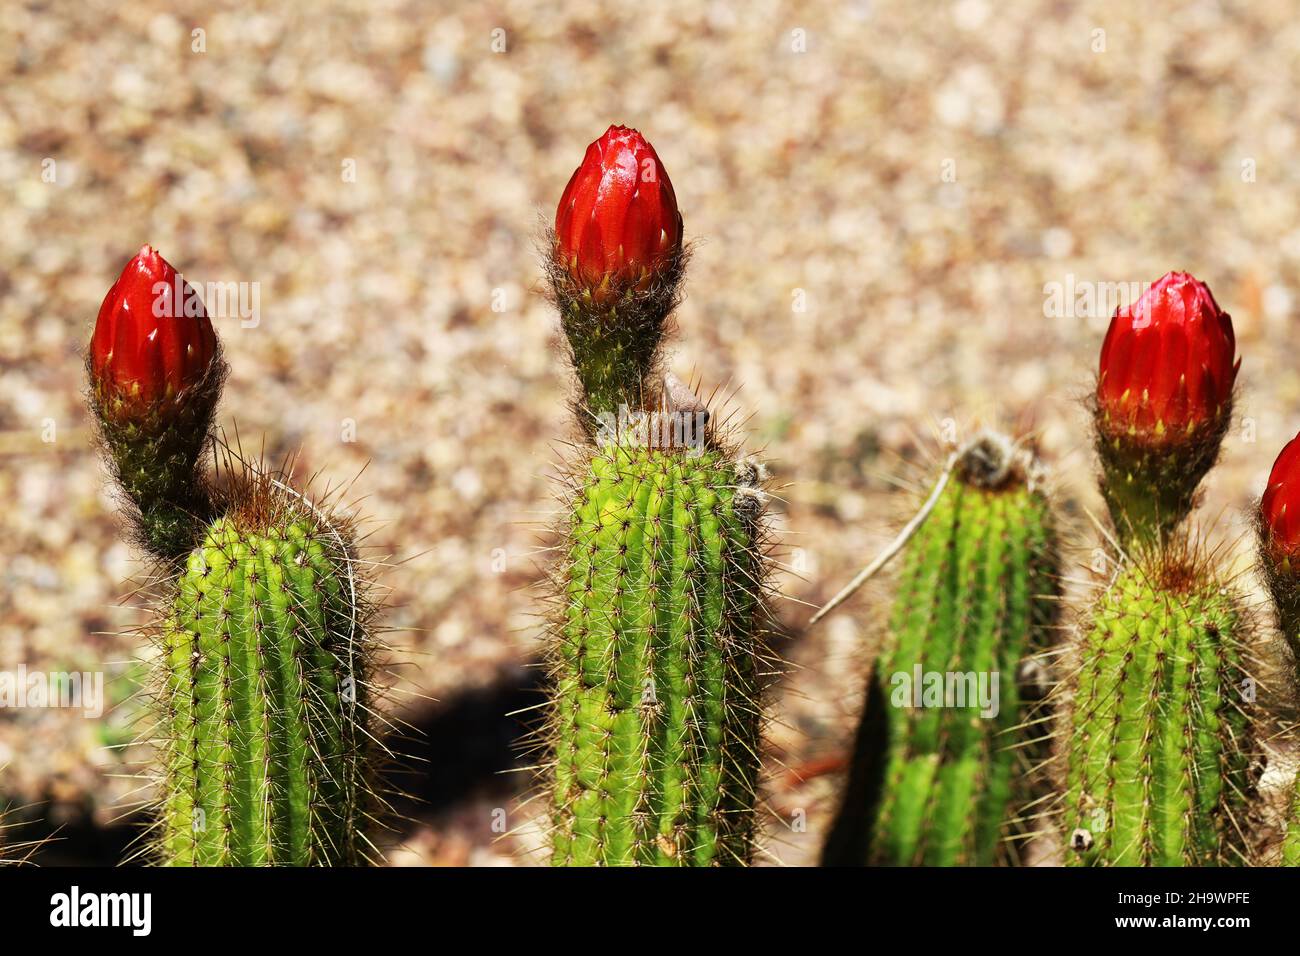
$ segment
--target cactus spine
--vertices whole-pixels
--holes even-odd
[[[159,845],[170,865],[355,865],[365,859],[358,827],[366,809],[364,701],[357,699],[367,677],[368,651],[357,615],[351,556],[330,529],[304,510],[289,507],[267,522],[237,511],[214,522],[176,582],[174,603],[162,633],[161,719],[165,722],[164,805]]]
[[[1030,705],[1022,705],[1016,678],[1023,658],[1044,647],[1056,607],[1056,540],[1049,503],[1041,489],[1041,466],[1001,435],[984,434],[965,449],[933,509],[907,546],[890,625],[890,642],[877,664],[869,693],[881,696],[863,713],[863,722],[882,721],[881,746],[858,753],[854,773],[880,782],[859,794],[851,787],[824,856],[829,864],[924,865],[993,865],[1010,830],[1017,762],[1037,733],[1025,724]]]
[[[757,470],[715,449],[702,452],[611,443],[592,456],[589,473],[574,502],[564,581],[566,604],[555,647],[553,863],[557,865],[723,865],[747,863],[750,853],[760,742],[758,621],[762,605],[763,571],[758,547],[760,502]]]
[[[1216,578],[1206,563],[1178,550],[1141,555],[1125,567],[1097,603],[1084,638],[1067,745],[1067,862],[1086,865],[1215,865],[1225,861],[1247,790],[1245,753],[1248,721],[1241,697],[1244,622],[1238,596]]]

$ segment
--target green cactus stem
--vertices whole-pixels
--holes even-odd
[[[1004,842],[1012,835],[1015,806],[1030,799],[1017,763],[1041,731],[1025,724],[1032,703],[1023,699],[1018,684],[1021,663],[1046,647],[1057,604],[1057,544],[1040,464],[1003,436],[985,432],[963,450],[933,510],[907,544],[886,646],[874,669],[847,794],[822,858],[829,865],[991,865],[1003,857]]]
[[[365,690],[371,667],[367,612],[350,533],[273,479],[259,477],[230,498],[235,503],[214,521],[179,573],[161,632],[158,715],[163,745],[163,804],[156,845],[163,863],[176,866],[356,865],[366,862],[370,846],[363,834],[370,796],[367,780],[371,736]]]
[[[551,858],[553,865],[744,865],[751,859],[762,719],[759,697],[764,673],[764,576],[761,468],[717,448],[650,447],[625,438],[595,449],[573,500],[566,562],[559,575],[562,605],[551,653],[555,698],[549,720],[553,746]]]
[[[1179,541],[1159,552],[1138,552],[1098,599],[1083,637],[1065,749],[1067,765],[1064,830],[1067,863],[1078,865],[1203,866],[1232,862],[1248,786],[1247,767],[1252,685],[1242,667],[1246,622],[1238,595],[1216,577],[1210,562]]]

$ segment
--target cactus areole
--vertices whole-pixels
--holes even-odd
[[[1196,488],[1216,459],[1230,420],[1233,389],[1239,367],[1231,318],[1220,309],[1208,287],[1187,273],[1171,272],[1154,284],[1132,305],[1119,308],[1111,322],[1101,350],[1095,410],[1097,446],[1103,469],[1102,491],[1122,540],[1146,543],[1165,540],[1192,508]]]

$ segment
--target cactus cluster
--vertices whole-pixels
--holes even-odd
[[[1201,282],[1172,272],[1110,322],[1093,405],[1101,493],[1110,514],[1105,581],[1065,649],[1052,640],[1061,595],[1060,543],[1043,467],[1025,440],[984,431],[954,451],[922,509],[864,577],[904,553],[883,648],[872,668],[847,792],[823,857],[827,864],[979,866],[1018,861],[1019,841],[1046,843],[1069,865],[1183,866],[1250,862],[1244,822],[1251,809],[1257,721],[1251,675],[1253,620],[1234,580],[1188,520],[1229,426],[1238,367],[1231,321]],[[657,153],[635,130],[613,126],[587,150],[559,205],[544,262],[574,378],[577,453],[569,468],[554,583],[543,762],[549,861],[556,866],[714,866],[750,864],[757,851],[766,685],[777,666],[771,655],[766,467],[741,451],[705,401],[666,371],[664,352],[689,255],[675,193]],[[159,798],[149,848],[156,863],[174,866],[361,865],[379,856],[367,832],[376,815],[373,601],[351,521],[215,441],[213,422],[227,369],[213,326],[201,308],[159,312],[156,289],[193,290],[147,245],[128,265],[100,308],[86,369],[101,443],[136,538],[158,567],[153,698]],[[1300,651],[1300,482],[1300,444],[1280,455],[1257,513],[1261,565],[1287,638]],[[1285,865],[1300,865],[1300,789],[1277,852]]]

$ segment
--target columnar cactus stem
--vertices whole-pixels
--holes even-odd
[[[1242,666],[1245,623],[1239,598],[1203,560],[1180,548],[1138,555],[1099,598],[1082,646],[1066,746],[1067,780],[1065,827],[1067,863],[1089,865],[1197,866],[1230,862],[1248,790],[1247,767],[1250,687]]]
[[[1043,469],[1029,453],[1019,451],[1002,435],[985,434],[958,458],[953,476],[917,533],[908,542],[890,627],[890,643],[876,665],[872,691],[880,699],[863,713],[863,722],[883,722],[883,753],[870,748],[854,758],[879,767],[854,767],[853,774],[864,781],[879,778],[878,792],[849,792],[823,857],[828,864],[927,865],[993,865],[1011,832],[1012,806],[1029,802],[1031,795],[1015,765],[1040,731],[1026,724],[1030,704],[1022,704],[1017,675],[1024,659],[1045,648],[1056,609],[1056,542],[1050,507],[1042,489]],[[948,698],[959,688],[963,699]]]
[[[753,811],[760,755],[759,669],[763,574],[758,521],[762,506],[756,469],[713,449],[697,455],[685,449],[657,449],[611,443],[591,459],[589,476],[575,499],[565,580],[567,607],[558,631],[555,653],[553,864],[560,865],[732,865],[748,863],[753,836]]]
[[[285,498],[249,508],[247,503],[214,522],[177,581],[174,601],[162,633],[163,677],[158,709],[165,731],[163,819],[158,844],[168,865],[356,865],[366,858],[359,831],[366,803],[367,706],[361,696],[368,677],[369,655],[364,616],[359,616],[352,556],[336,530]],[[265,480],[254,495],[281,494]]]

